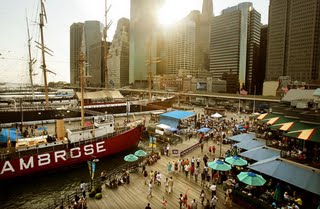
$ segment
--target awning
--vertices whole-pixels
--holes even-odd
[[[247,167],[251,169],[278,179],[306,190],[315,194],[320,195],[320,174],[319,170],[316,170],[312,168],[308,168],[301,165],[301,166],[285,160],[278,158],[270,158],[253,164]]]
[[[296,119],[284,117],[280,117],[278,120],[273,123],[272,124],[270,127],[272,130],[280,130],[281,127],[288,123],[292,123],[293,125],[293,122],[296,122]]]
[[[262,114],[256,119],[261,120],[262,120],[274,118],[279,117],[284,115],[277,113],[264,113],[266,114]]]
[[[244,141],[243,141],[239,143],[235,144],[238,148],[241,148],[246,150],[250,150],[254,148],[261,147],[266,145],[266,142],[261,140],[246,140]]]
[[[298,122],[294,122],[293,126],[292,124],[287,130],[284,131],[294,132],[292,131],[299,131],[309,129],[311,129],[317,126],[314,124],[304,123]],[[282,130],[281,128],[280,130]]]
[[[210,131],[212,129],[208,128],[204,127],[205,128],[198,129],[197,132],[206,133]]]
[[[249,150],[239,154],[240,156],[257,161],[265,160],[266,159],[270,158],[279,157],[280,155],[280,150],[277,150],[273,149],[263,146],[264,147],[260,147]]]
[[[311,141],[315,142],[319,142],[320,144],[320,127],[316,127],[316,128],[302,130],[294,131],[289,132],[284,134],[286,136],[303,140]]]
[[[193,116],[197,113],[185,111],[176,110],[178,111],[173,111],[165,113],[160,115],[160,117],[167,117],[177,119],[185,119],[189,117]]]
[[[229,137],[227,137],[227,139],[238,142],[241,142],[247,140],[251,140],[255,138],[255,135],[253,134],[243,133],[245,134],[240,134]]]

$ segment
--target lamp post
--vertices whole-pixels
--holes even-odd
[[[89,172],[90,176],[90,192],[92,189],[93,182],[94,176],[94,174],[96,170],[96,163],[99,162],[99,159],[93,158],[94,159],[90,160],[87,161],[88,165]]]

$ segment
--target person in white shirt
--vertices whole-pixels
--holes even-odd
[[[216,194],[216,185],[214,182],[210,187],[210,189],[212,193],[212,199]]]

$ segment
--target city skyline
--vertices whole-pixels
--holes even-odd
[[[72,23],[81,22],[88,20],[97,20],[104,23],[104,0],[98,0],[93,3],[86,0],[72,0],[65,2],[58,0],[53,2],[49,1],[45,2],[48,19],[48,23],[45,27],[45,42],[46,46],[54,51],[54,57],[47,56],[47,64],[50,70],[54,71],[57,75],[49,75],[49,81],[70,81],[69,47],[70,45],[69,34],[69,30]],[[1,79],[0,82],[21,83],[28,82],[27,46],[26,19],[26,14],[28,14],[29,21],[32,37],[37,37],[33,31],[38,31],[38,26],[36,26],[35,21],[38,16],[36,9],[38,6],[38,0],[29,0],[21,2],[14,0],[3,3],[3,7],[0,11],[1,23],[2,28],[7,28],[1,33],[0,62],[0,67],[2,75],[7,79]],[[116,27],[117,20],[122,17],[130,18],[130,4],[128,0],[109,0],[107,3],[112,5],[108,18],[114,22],[108,32],[108,40],[111,41]],[[190,0],[186,0],[183,7],[179,8],[182,14],[181,19],[185,16],[192,10],[201,10],[202,5],[202,1]],[[245,1],[241,0],[232,0],[227,2],[220,0],[214,1],[214,14],[219,15],[221,10]],[[267,23],[269,1],[262,2],[257,0],[253,0],[254,7],[262,13],[262,23]],[[39,67],[35,65],[35,72],[39,74],[35,78],[35,83],[43,84],[42,73]],[[34,56],[38,57],[38,66],[40,64],[40,51],[36,52],[34,45],[32,51]],[[4,20],[14,19],[16,24],[11,24],[11,21],[4,21]],[[172,0],[171,2],[174,8],[176,1]],[[19,8],[15,6],[19,4]]]

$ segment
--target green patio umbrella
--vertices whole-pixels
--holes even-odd
[[[247,161],[238,156],[233,156],[225,158],[225,161],[232,165],[241,166],[247,165]]]
[[[125,162],[126,161],[129,162],[133,162],[138,160],[138,157],[132,154],[130,154],[124,157]]]
[[[241,172],[241,173],[237,175],[238,179],[242,182],[249,185],[254,186],[261,186],[265,184],[266,182],[266,180],[260,175],[256,174],[252,172]]]
[[[137,150],[134,154],[134,155],[139,157],[143,157],[147,156],[147,153],[145,151],[141,150]]]
[[[228,164],[227,164],[220,160],[216,160],[212,162],[210,162],[208,163],[208,167],[209,167],[215,170],[222,171],[226,171],[231,170],[231,166]]]

